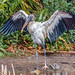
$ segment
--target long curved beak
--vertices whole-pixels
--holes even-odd
[[[21,34],[22,33],[27,24],[32,20],[34,20],[34,15],[33,14],[29,15],[29,16],[26,20],[26,21],[23,26],[21,30]]]
[[[21,30],[21,34],[22,33],[24,29],[27,25],[29,23],[30,19],[28,18],[24,24]]]
[[[21,30],[21,34],[22,33],[24,29],[28,23],[29,22],[25,22]]]

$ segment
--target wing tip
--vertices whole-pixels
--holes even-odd
[[[22,12],[27,18],[28,16],[28,14],[23,10],[19,10],[19,12]]]

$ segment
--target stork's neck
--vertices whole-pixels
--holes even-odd
[[[28,25],[29,26],[35,23],[35,21],[30,21]]]
[[[36,22],[34,21],[30,21],[27,27],[28,32],[31,34],[32,30],[32,25]]]

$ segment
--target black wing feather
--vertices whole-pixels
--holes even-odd
[[[66,29],[64,22],[61,20],[59,20],[58,26],[57,24],[53,30],[53,33],[50,32],[52,31],[47,31],[49,32],[49,36],[50,42],[52,42],[56,40],[59,36],[63,34],[64,31],[65,33]]]
[[[19,30],[21,30],[24,23],[25,23],[27,16],[21,11],[20,11],[16,13],[11,16],[2,26],[0,30],[1,34],[6,35],[11,34],[16,31]],[[27,31],[27,27],[23,30]]]
[[[48,23],[47,34],[48,32],[48,37],[51,43],[52,42],[54,41],[67,30],[75,30],[75,15],[70,14],[65,12],[58,11],[57,10],[47,22],[45,25],[47,26]],[[51,22],[51,20],[52,20],[52,21]]]
[[[71,19],[69,18],[64,18],[63,20],[67,29],[70,30],[74,30],[75,28],[75,21],[72,17]]]

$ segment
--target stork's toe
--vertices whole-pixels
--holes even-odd
[[[48,69],[49,68],[46,63],[45,66],[41,69]]]

